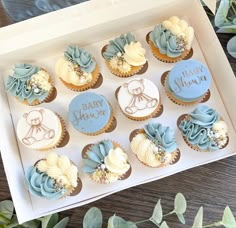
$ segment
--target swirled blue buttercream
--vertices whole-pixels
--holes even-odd
[[[147,136],[150,140],[160,147],[163,151],[164,152],[170,153],[176,150],[177,149],[177,145],[174,137],[174,133],[169,127],[165,127],[158,123],[149,123],[149,124],[144,126],[144,129]]]
[[[66,189],[62,188],[55,189],[55,180],[47,175],[46,172],[40,172],[36,167],[32,166],[31,165],[26,172],[25,177],[25,183],[26,187],[32,195],[41,197],[45,198],[49,200],[55,200],[61,198],[67,191]]]
[[[172,58],[174,58],[180,56],[184,50],[184,48],[181,48],[178,44],[177,36],[172,33],[171,32],[171,31],[167,29],[160,24],[160,25],[155,26],[154,29],[150,34],[150,39],[157,48],[159,49],[160,53],[164,54]]]
[[[93,145],[86,153],[88,158],[87,159],[83,159],[84,163],[83,171],[87,173],[92,173],[102,164],[104,164],[104,160],[105,158],[108,154],[111,149],[113,149],[113,143],[109,140],[105,140],[107,141],[102,141],[98,144]]]
[[[90,73],[94,71],[96,64],[95,60],[92,57],[90,53],[83,49],[78,47],[79,46],[68,46],[66,51],[64,53],[65,58],[71,62],[80,66],[81,70],[85,72]]]
[[[117,53],[121,53],[121,54],[125,53],[124,48],[126,44],[130,44],[132,42],[136,42],[135,37],[130,33],[125,34],[127,35],[121,34],[121,36],[117,38],[116,38],[113,40],[109,41],[109,45],[107,45],[105,52],[104,51],[103,55],[106,60],[111,60],[115,55],[116,57]]]
[[[39,90],[36,92],[32,89],[28,87],[28,82],[33,75],[37,73],[37,72],[41,69],[37,67],[29,64],[23,63],[25,64],[19,64],[15,65],[13,75],[8,77],[5,83],[5,87],[7,92],[11,94],[12,96],[17,97],[21,102],[25,99],[30,103],[31,103],[36,100],[39,100],[41,103],[48,95],[48,91],[43,90]]]
[[[182,134],[190,144],[199,147],[200,150],[207,150],[214,151],[219,149],[219,147],[215,141],[211,140],[209,136],[208,137],[208,132],[212,127],[215,122],[219,121],[220,117],[216,110],[210,108],[204,105],[199,105],[194,111],[190,113],[189,118],[188,120],[182,120],[179,126],[181,130]]]

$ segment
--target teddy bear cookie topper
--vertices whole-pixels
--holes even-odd
[[[157,88],[153,82],[147,79],[141,78],[135,78],[131,80],[130,80],[122,85],[119,89],[117,95],[118,102],[123,113],[128,117],[135,120],[139,120],[146,119],[153,116],[159,110],[160,106],[160,96],[158,88]]]
[[[38,149],[40,150],[49,149],[56,146],[61,139],[64,133],[63,131],[64,127],[63,128],[62,122],[58,115],[51,111],[47,109],[41,108],[37,108],[25,113],[24,113],[18,122],[17,127],[17,135],[21,143],[25,146],[31,149]]]

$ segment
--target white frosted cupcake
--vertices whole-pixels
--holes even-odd
[[[19,120],[17,124],[17,128],[16,130],[18,138],[23,145],[30,149],[42,150],[46,150],[54,148],[60,145],[65,137],[66,132],[65,123],[59,115],[48,109],[42,108],[35,108],[28,112],[23,114]]]
[[[174,137],[174,133],[169,127],[165,127],[160,124],[154,123],[150,123],[144,126],[144,129],[137,130],[135,136],[131,140],[131,147],[132,151],[142,163],[148,166],[153,167],[163,167],[172,164],[176,163],[179,158],[180,154],[179,150],[178,150],[176,141]]]
[[[50,152],[46,158],[39,161],[33,166],[29,167],[26,172],[25,177],[25,184],[27,188],[32,195],[48,199],[49,200],[54,200],[62,198],[71,195],[75,190],[78,194],[81,191],[82,185],[81,181],[78,176],[78,170],[76,166],[70,161],[68,157],[63,155],[59,157],[56,153]]]
[[[85,172],[91,177],[91,179],[99,183],[104,183],[104,184],[116,182],[118,180],[125,179],[129,176],[131,171],[131,167],[128,161],[128,157],[120,145],[112,141],[108,140],[104,140],[96,144],[91,145],[85,152],[84,150],[83,159],[84,163],[83,170]]]

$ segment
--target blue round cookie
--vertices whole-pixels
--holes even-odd
[[[198,61],[194,60],[183,60],[175,65],[171,70],[168,75],[166,82],[166,87],[176,99],[180,100],[184,102],[190,102],[195,101],[202,97],[208,90],[210,86],[211,82],[211,75],[208,69],[205,65]]]
[[[108,102],[104,96],[89,92],[85,92],[75,97],[71,102],[69,106],[69,119],[72,124],[74,128],[83,133],[91,135],[96,134],[102,133],[104,129],[104,131],[105,131],[109,124],[111,119],[112,111],[110,106]]]

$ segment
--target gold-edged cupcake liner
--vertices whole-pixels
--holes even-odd
[[[131,165],[128,161],[128,163],[130,166],[129,170],[125,173],[121,175],[120,174],[118,178],[117,181],[119,180],[124,180],[128,178],[131,175],[132,169]],[[102,141],[100,141],[98,142],[93,144],[89,144],[84,147],[82,151],[82,158],[87,159],[88,157],[86,153],[91,147],[92,146],[98,144],[100,144],[98,143]],[[102,184],[106,184],[115,183],[116,181],[114,182],[110,182],[110,183],[105,180],[107,179],[101,179],[100,181],[93,179],[92,175],[90,174],[88,174],[91,180],[95,181],[97,183]],[[118,143],[112,140],[108,140],[112,142],[114,148],[121,148],[123,152],[127,154],[123,147]],[[107,140],[101,140],[104,141],[109,141]]]
[[[93,88],[93,86],[95,86],[99,78],[100,76],[101,78],[101,73],[100,75],[98,64],[96,64],[96,66],[93,72],[92,73],[92,80],[89,82],[83,85],[79,86],[77,86],[73,84],[67,82],[63,80],[60,76],[61,75],[57,75],[59,76],[59,78],[64,85],[69,89],[73,91],[80,92],[87,90],[91,88]]]
[[[144,64],[140,66],[131,66],[131,70],[129,72],[123,73],[121,72],[117,69],[113,69],[110,65],[109,61],[107,60],[105,60],[106,65],[107,67],[110,71],[110,72],[116,76],[124,78],[130,77],[136,74],[137,74],[144,68],[145,64]]]
[[[180,150],[177,148],[175,151],[171,152],[172,158],[171,156],[171,161],[168,163],[164,163],[158,166],[151,166],[144,162],[139,159],[137,155],[136,156],[137,158],[142,164],[151,168],[160,168],[169,167],[167,166],[175,164],[179,161],[181,154]],[[133,131],[132,131],[129,138],[130,143],[131,143],[134,137],[138,134],[143,134],[145,133],[144,129],[137,129]]]
[[[184,135],[183,136],[181,131],[181,134],[186,144],[192,149],[198,152],[210,152],[209,149],[201,150],[198,146],[190,144],[187,139]],[[180,131],[182,130],[179,127],[180,124],[183,120],[188,121],[190,117],[188,114],[184,114],[180,116],[177,120],[177,126]],[[219,148],[219,150],[223,149],[227,146],[229,142],[229,138],[227,134],[227,141],[225,145],[223,147]],[[223,121],[223,118],[219,119]]]
[[[166,72],[162,75],[161,80],[162,83],[165,88],[165,91],[169,99],[174,103],[178,105],[185,106],[191,106],[199,103],[203,103],[209,100],[211,95],[210,91],[208,88],[207,92],[197,99],[197,100],[189,102],[185,102],[178,99],[173,96],[173,95],[168,89],[166,85],[166,81],[169,74],[169,72],[170,71]]]

